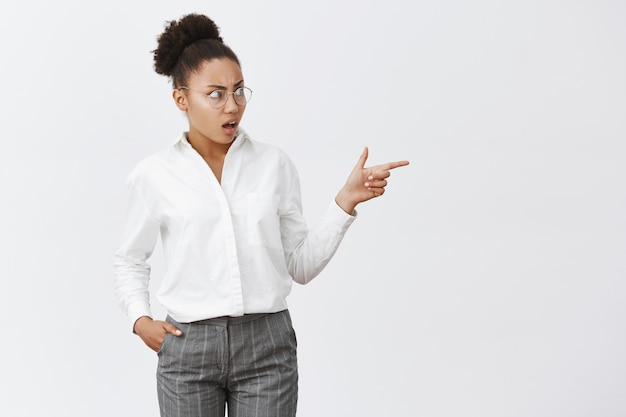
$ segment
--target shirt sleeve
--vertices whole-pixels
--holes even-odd
[[[150,214],[139,187],[129,181],[128,185],[129,191],[126,220],[121,245],[114,257],[115,287],[115,292],[120,305],[130,319],[133,326],[136,320],[142,316],[151,316],[148,287],[151,269],[146,260],[152,255],[159,234],[160,224]]]
[[[356,211],[348,215],[344,210],[340,208],[334,200],[329,204],[323,216],[313,227],[309,229],[303,215],[299,180],[295,167],[291,166],[292,171],[287,178],[291,178],[289,190],[285,195],[286,199],[284,210],[280,213],[281,237],[288,271],[295,282],[305,285],[318,275],[330,261],[336,252],[348,229],[358,215]]]

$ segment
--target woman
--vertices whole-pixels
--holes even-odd
[[[222,41],[217,25],[205,15],[191,14],[169,23],[159,38],[154,58],[156,72],[171,78],[175,105],[187,115],[189,127],[172,146],[145,159],[137,165],[128,177],[129,203],[123,242],[115,257],[116,293],[133,324],[133,330],[159,357],[157,380],[161,416],[224,416],[226,405],[230,416],[294,416],[296,411],[297,385],[296,340],[285,301],[293,280],[303,285],[314,278],[330,260],[355,217],[357,204],[382,195],[391,169],[409,164],[401,161],[365,168],[367,148],[319,223],[309,230],[303,217],[297,172],[289,158],[276,147],[251,140],[240,124],[252,92],[245,84],[238,58]],[[157,297],[168,313],[165,322],[151,318],[148,287],[151,267],[147,263],[160,233],[167,270]]]

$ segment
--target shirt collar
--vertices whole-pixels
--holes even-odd
[[[234,148],[240,147],[243,143],[249,139],[248,134],[242,128],[238,128],[235,137],[231,146],[231,148],[236,147]],[[181,143],[187,146],[191,146],[188,141],[187,136],[188,132],[186,131],[179,135],[176,139],[173,144]]]

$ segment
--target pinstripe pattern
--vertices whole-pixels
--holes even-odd
[[[286,309],[279,313],[251,315],[233,318],[223,317],[191,323],[177,323],[170,318],[166,319],[180,328],[184,335],[179,337],[168,335],[160,348],[157,375],[158,396],[162,417],[224,417],[227,403],[229,417],[295,417],[297,402],[297,380],[296,341],[289,313]]]

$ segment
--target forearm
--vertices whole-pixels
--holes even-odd
[[[133,325],[139,317],[151,315],[148,289],[150,273],[150,268],[147,263],[130,259],[119,254],[116,254],[114,263],[115,281],[115,294],[121,307],[128,317]]]
[[[305,284],[309,282],[319,274],[330,261],[336,252],[347,230],[355,219],[356,213],[353,215],[348,215],[337,203],[333,202],[329,206],[321,220],[312,228],[287,257],[287,265],[290,274],[295,281],[301,284]]]

